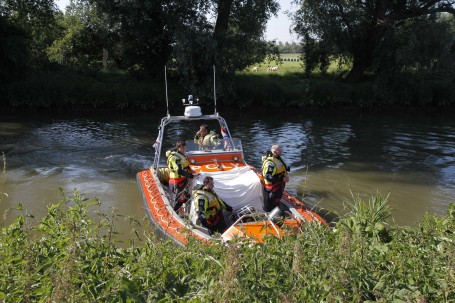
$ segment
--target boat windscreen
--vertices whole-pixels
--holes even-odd
[[[186,141],[186,154],[189,155],[194,154],[198,154],[202,152],[214,152],[221,153],[226,152],[226,153],[234,151],[236,152],[244,150],[242,148],[241,140],[234,138],[225,139],[217,140],[208,144],[200,144],[193,141]]]

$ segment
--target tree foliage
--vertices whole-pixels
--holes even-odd
[[[72,0],[64,15],[55,8],[54,0],[5,0],[0,2],[0,77],[3,81],[24,78],[29,71],[46,72],[49,60],[80,70],[98,70],[109,68],[132,75],[140,80],[145,77],[162,78],[163,66],[168,66],[169,75],[188,91],[206,99],[211,98],[213,91],[213,65],[216,69],[217,95],[221,102],[234,99],[242,93],[236,93],[236,72],[263,61],[267,58],[276,58],[279,51],[303,50],[303,59],[307,77],[317,68],[323,76],[334,59],[342,66],[351,65],[350,71],[340,76],[354,83],[374,74],[381,91],[395,91],[393,84],[409,78],[404,74],[415,73],[410,87],[431,87],[433,91],[421,99],[424,105],[439,100],[450,103],[453,98],[446,98],[449,94],[438,92],[437,87],[450,88],[455,77],[454,0],[410,1],[298,0],[299,9],[293,16],[294,28],[302,39],[302,44],[277,44],[265,41],[264,34],[267,22],[279,9],[277,0],[186,0],[182,1],[164,0],[149,1],[137,0]],[[384,93],[382,100],[391,98]]]
[[[276,45],[278,49],[278,50],[281,54],[290,53],[300,53],[301,51],[301,47],[300,43],[294,42],[287,42],[289,41],[284,42],[278,41]]]
[[[440,0],[424,1],[417,0],[409,1],[365,0],[361,1],[347,0],[342,1],[336,0],[306,0],[299,2],[300,6],[294,17],[295,30],[304,39],[304,43],[311,43],[315,41],[326,54],[352,60],[352,68],[346,77],[348,81],[357,81],[363,78],[365,72],[372,68],[377,61],[379,49],[384,42],[385,36],[400,30],[406,25],[420,18],[433,18],[435,14],[445,12],[453,14],[455,10],[452,0]]]
[[[134,72],[139,72],[143,71],[149,74],[153,74],[162,69],[170,55],[170,48],[172,33],[172,28],[175,24],[179,24],[184,21],[180,16],[187,16],[189,11],[194,8],[188,1],[178,2],[165,0],[161,1],[90,1],[90,2],[97,5],[100,13],[105,14],[110,24],[110,29],[113,34],[113,39],[116,56],[116,60],[120,68]],[[189,8],[184,6],[184,4],[189,5]]]
[[[399,30],[391,31],[384,36],[384,40],[378,48],[377,57],[381,64],[376,64],[378,73],[383,73],[387,71],[404,72],[419,70],[424,73],[433,72],[438,73],[442,72],[447,73],[448,78],[453,78],[453,75],[449,75],[455,63],[455,28],[454,17],[450,15],[446,15],[438,18],[436,16],[426,17],[422,17],[405,21]]]
[[[0,30],[2,42],[0,45],[0,76],[4,79],[13,79],[17,77],[24,77],[29,68],[38,68],[43,66],[47,61],[46,49],[52,42],[60,30],[56,22],[56,16],[58,12],[54,4],[53,0],[31,1],[23,0],[4,0],[0,2]]]
[[[211,66],[216,64],[221,74],[233,75],[234,71],[241,69],[253,62],[261,61],[271,48],[262,39],[266,23],[271,13],[276,13],[277,5],[275,1],[223,1],[195,0],[178,2],[166,0],[151,3],[140,1],[98,1],[80,0],[73,3],[65,17],[66,35],[54,44],[51,54],[58,59],[63,48],[68,59],[75,58],[80,64],[82,55],[93,60],[93,54],[84,51],[79,45],[90,51],[101,53],[100,45],[109,50],[110,57],[118,68],[128,71],[136,75],[161,75],[163,66],[167,64],[176,69],[181,80],[189,88],[202,90],[211,85]],[[95,22],[93,11],[104,22]],[[100,30],[102,23],[107,30]],[[93,32],[92,27],[98,30]],[[75,12],[74,7],[79,8]],[[216,20],[215,26],[212,20]]]
[[[225,0],[204,2],[205,12],[204,17],[208,14],[216,17],[215,26],[206,17],[194,21],[195,26],[184,29],[177,34],[173,50],[174,58],[178,66],[183,83],[197,90],[203,95],[211,96],[211,83],[213,83],[212,70],[212,65],[216,66],[218,75],[219,85],[217,91],[222,96],[226,96],[232,91],[233,79],[235,71],[242,70],[253,63],[260,62],[270,53],[277,52],[272,44],[266,42],[263,36],[267,22],[271,16],[277,12],[278,4],[273,0],[252,0],[248,1],[238,0]]]
[[[17,0],[6,0],[1,2],[1,30],[8,38],[9,44],[27,43],[24,51],[11,58],[13,46],[5,46],[2,50],[2,65],[9,66],[9,70],[18,69],[18,58],[28,58],[35,64],[49,60],[79,69],[100,69],[108,66],[126,71],[136,76],[162,76],[163,66],[168,65],[174,67],[183,83],[186,87],[204,91],[212,80],[212,65],[216,65],[222,85],[229,87],[235,71],[240,70],[253,63],[263,60],[266,54],[274,49],[263,39],[266,23],[272,14],[276,14],[278,7],[276,0],[187,0],[183,1],[163,0],[152,1],[132,0],[71,0],[64,15],[57,10],[52,0],[33,1]]]
[[[27,70],[27,65],[29,54],[28,49],[26,32],[19,27],[10,23],[4,16],[0,16],[0,35],[2,38],[2,42],[0,45],[0,80],[5,81],[8,79],[14,79],[23,75],[24,75]]]
[[[99,13],[96,6],[84,0],[71,0],[66,10],[64,17],[58,19],[60,26],[64,29],[60,37],[53,42],[52,46],[48,48],[48,54],[51,60],[80,69],[100,69],[102,65],[103,48],[111,50],[112,42],[110,35],[110,25],[107,21],[105,15]]]

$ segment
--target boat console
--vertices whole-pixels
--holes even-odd
[[[192,165],[199,165],[209,163],[221,164],[224,163],[236,163],[244,165],[243,148],[240,139],[229,139],[220,140],[215,146],[209,146],[201,145],[192,141],[186,141],[186,154],[189,160]]]

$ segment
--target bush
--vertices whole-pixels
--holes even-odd
[[[304,233],[279,239],[270,237],[264,244],[232,243],[225,245],[203,245],[195,239],[184,248],[156,238],[151,234],[145,234],[147,239],[138,245],[131,242],[129,247],[120,248],[115,239],[115,212],[107,214],[95,212],[91,209],[99,206],[99,201],[87,199],[75,192],[72,198],[65,198],[57,204],[49,206],[47,215],[38,222],[21,207],[16,208],[23,213],[8,228],[3,228],[0,240],[0,299],[9,302],[64,302],[334,302],[452,302],[455,298],[454,266],[455,258],[455,207],[451,203],[447,216],[441,217],[427,215],[418,227],[392,227],[387,224],[389,214],[387,198],[378,193],[366,202],[356,196],[346,205],[352,210],[331,229],[316,223],[306,224]]]
[[[157,107],[157,101],[165,100],[164,89],[160,81],[150,80],[136,80],[125,74],[114,72],[107,73],[101,72],[92,72],[80,73],[64,69],[60,69],[31,75],[28,79],[20,81],[13,81],[7,84],[0,84],[0,102],[9,107],[19,109],[25,109],[80,110],[87,110],[120,111],[128,108],[133,109],[151,110]]]
[[[339,71],[331,70],[329,74],[314,74],[307,79],[298,64],[285,62],[276,73],[267,72],[264,65],[260,65],[260,72],[241,72],[234,76],[234,84],[227,92],[219,93],[219,104],[243,109],[255,107],[274,109],[291,108],[326,109],[365,109],[412,108],[453,108],[455,104],[455,87],[449,78],[438,78],[433,75],[406,73],[387,75],[382,74],[376,78],[372,75],[365,81],[358,83],[347,83],[342,80]],[[91,71],[81,72],[72,71],[60,66],[54,66],[46,71],[32,74],[26,79],[0,83],[0,102],[6,107],[22,110],[44,109],[49,110],[53,109],[105,111],[142,110],[150,111],[165,106],[165,92],[164,81],[160,79],[137,79],[125,73],[116,71],[102,72]],[[171,78],[168,84],[170,93],[169,100],[171,108],[177,104],[181,98],[188,94],[178,82],[178,78]]]

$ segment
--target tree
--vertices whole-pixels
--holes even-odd
[[[281,54],[290,53],[300,53],[301,47],[299,43],[293,42],[290,43],[286,41],[285,43],[279,41],[276,46]]]
[[[446,71],[453,75],[445,78],[449,79],[453,77],[455,60],[455,28],[454,17],[450,15],[444,15],[437,18],[434,16],[416,18],[412,20],[407,20],[398,30],[390,31],[384,36],[384,40],[378,48],[378,52],[377,59],[382,63],[376,69],[378,73],[389,73],[390,71],[409,72],[415,70],[421,71],[426,77],[431,73],[439,74],[443,71]]]
[[[241,0],[201,1],[201,5],[204,9],[199,11],[195,18],[188,20],[187,27],[177,29],[175,33],[175,42],[173,46],[174,58],[179,70],[181,79],[184,85],[203,96],[212,96],[213,73],[212,66],[216,65],[217,77],[217,95],[222,98],[228,96],[233,90],[235,71],[241,70],[254,63],[263,61],[266,55],[276,49],[274,45],[265,41],[263,36],[267,22],[271,15],[276,13],[279,5],[273,0],[251,0],[247,1]],[[216,16],[215,25],[207,19],[208,15]]]
[[[273,48],[265,41],[263,36],[267,22],[272,14],[276,14],[278,7],[276,0],[186,0],[182,1],[166,0],[147,1],[141,0],[78,0],[77,2],[95,7],[100,22],[94,22],[94,17],[84,20],[78,17],[78,21],[68,27],[67,34],[71,34],[71,43],[67,43],[66,47],[72,50],[82,42],[83,38],[89,38],[88,49],[96,49],[101,45],[91,44],[97,41],[109,41],[108,49],[113,55],[120,68],[149,75],[161,77],[164,64],[176,67],[186,87],[207,87],[212,81],[212,65],[216,65],[220,82],[228,85],[229,79],[236,70],[240,70],[253,63],[262,61],[267,53]],[[102,39],[92,39],[101,32],[105,32]],[[82,33],[94,33],[87,37],[83,37]],[[54,52],[60,47],[54,46]],[[64,36],[60,42],[65,42]]]
[[[27,40],[27,35],[22,29],[8,22],[7,18],[0,16],[0,35],[2,38],[2,42],[0,45],[0,81],[7,81],[23,76],[27,72],[28,66],[27,64],[29,56]]]
[[[216,8],[217,16],[217,20],[213,36],[217,44],[217,54],[225,72],[232,73],[238,70],[242,70],[246,67],[254,63],[262,61],[267,54],[272,49],[271,44],[267,43],[264,38],[264,34],[267,22],[271,16],[277,13],[279,6],[275,0],[251,0],[247,1],[241,0],[219,0]],[[226,9],[230,4],[230,10]]]
[[[113,48],[112,35],[116,34],[111,30],[111,26],[105,15],[99,12],[97,6],[86,0],[71,0],[66,9],[65,16],[59,19],[59,24],[64,29],[61,36],[53,42],[52,46],[48,49],[48,53],[51,60],[62,63],[77,68],[100,68],[102,64],[103,50],[107,50],[111,54]]]
[[[408,20],[443,12],[455,14],[454,0],[417,0],[407,1],[397,0],[393,1],[385,0],[301,0],[300,7],[293,17],[295,31],[302,37],[306,37],[304,44],[314,39],[328,55],[334,55],[349,58],[352,62],[352,68],[346,77],[346,81],[355,82],[361,80],[366,70],[371,67],[376,57],[376,51],[388,32],[401,27]]]
[[[161,76],[164,65],[169,61],[172,51],[172,46],[176,41],[176,34],[180,31],[192,26],[193,22],[201,17],[201,12],[205,10],[204,0],[187,0],[183,1],[163,0],[150,1],[136,0],[121,0],[117,1],[103,0],[88,0],[92,3],[97,5],[100,13],[106,14],[111,26],[110,30],[116,35],[115,44],[116,51],[118,54],[118,62],[121,68],[151,76]]]
[[[56,17],[59,12],[56,7],[53,0],[42,0],[38,1],[22,0],[4,0],[0,2],[0,15],[7,20],[6,22],[10,26],[21,30],[25,37],[27,51],[29,54],[27,63],[31,64],[34,67],[38,67],[48,61],[46,51],[47,47],[51,44],[60,31],[56,21]]]
[[[221,86],[219,91],[221,96],[228,96],[232,89],[234,75],[236,71],[245,69],[246,67],[255,63],[263,61],[267,54],[276,55],[278,51],[275,45],[266,41],[264,35],[267,23],[271,16],[276,14],[279,8],[278,3],[274,0],[219,0],[214,7],[217,18],[213,35],[216,47],[215,58],[215,65],[218,66],[220,82]]]

